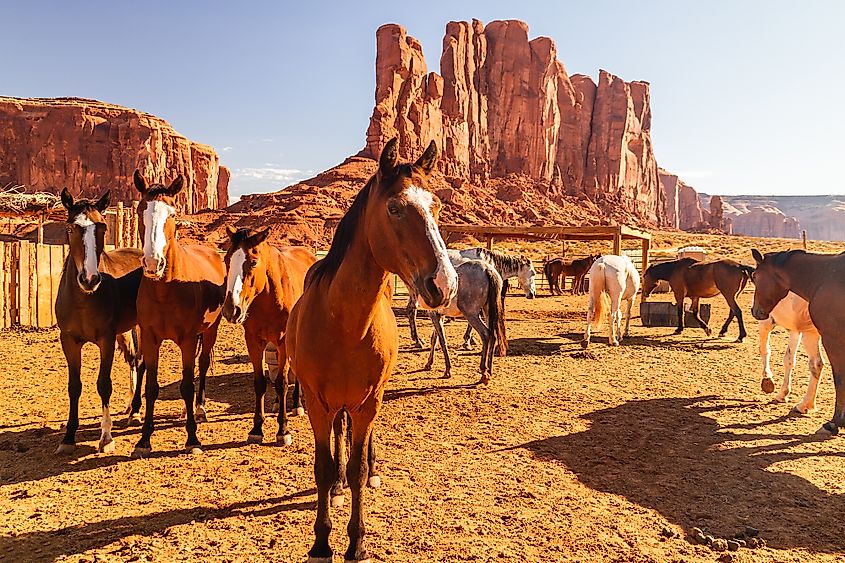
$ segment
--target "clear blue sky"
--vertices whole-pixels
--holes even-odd
[[[845,193],[841,170],[845,154],[845,1],[572,2],[454,1],[398,2],[219,2],[215,1],[79,2],[22,0],[3,4],[4,53],[0,60],[1,94],[24,97],[81,96],[133,107],[163,117],[188,138],[213,145],[234,174],[232,187],[235,194],[276,189],[331,166],[362,148],[374,97],[375,28],[386,22],[400,23],[422,42],[430,70],[439,70],[442,34],[448,20],[518,18],[529,23],[531,36],[546,35],[556,40],[559,56],[569,72],[596,76],[600,67],[629,80],[648,80],[652,86],[653,134],[658,162],[706,193],[779,194]]]

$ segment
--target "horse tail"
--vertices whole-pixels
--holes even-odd
[[[550,291],[553,295],[553,284],[551,268],[551,261],[546,261],[543,268],[544,272]]]
[[[498,342],[500,356],[505,356],[507,351],[507,339],[505,331],[504,318],[504,303],[501,299],[501,291],[503,283],[498,275],[494,275],[494,272],[487,270],[488,286],[487,304],[488,310],[488,325],[489,341],[488,348],[490,355]]]
[[[590,304],[594,307],[593,316],[590,320],[590,325],[593,330],[597,330],[601,327],[602,321],[609,307],[609,297],[605,290],[606,283],[605,272],[605,264],[597,264],[594,276],[591,268],[589,296],[590,294]]]
[[[740,269],[743,273],[746,280],[753,280],[753,275],[755,271],[755,267],[740,264]]]

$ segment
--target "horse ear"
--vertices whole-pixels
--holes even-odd
[[[752,249],[752,255],[754,259],[758,265],[764,261],[764,258],[762,254],[755,248],[756,249]]]
[[[95,206],[101,213],[105,211],[109,206],[110,200],[110,190],[107,190],[96,202]]]
[[[226,225],[225,230],[230,239],[235,237],[234,236],[238,231],[238,229],[230,225]]]
[[[134,184],[136,188],[141,194],[145,194],[148,190],[148,185],[145,179],[137,168],[134,173],[133,178]]]
[[[265,228],[251,235],[248,239],[248,246],[253,247],[258,245],[263,242],[268,238],[270,231],[270,227],[265,227]]]
[[[387,176],[391,175],[399,164],[398,138],[394,137],[387,142],[381,153],[379,161],[379,169],[383,176]]]
[[[61,193],[61,201],[64,207],[69,210],[73,206],[74,202],[73,196],[72,196],[65,186]]]
[[[425,174],[429,174],[433,169],[438,158],[438,149],[434,140],[432,140],[425,151],[414,164],[414,167],[422,170]]]
[[[178,194],[182,190],[184,186],[184,178],[182,174],[179,174],[167,188],[166,193],[170,196],[174,196]]]

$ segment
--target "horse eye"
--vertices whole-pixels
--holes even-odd
[[[392,216],[397,217],[401,215],[402,214],[402,210],[400,206],[396,204],[392,204],[388,205],[388,213]]]

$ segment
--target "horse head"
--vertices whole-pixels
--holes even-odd
[[[529,258],[523,256],[519,256],[520,264],[520,269],[518,275],[520,285],[524,291],[526,298],[531,299],[535,298],[536,294],[536,287],[535,283],[536,273],[533,263]]]
[[[226,294],[222,314],[227,321],[234,323],[242,323],[246,318],[249,307],[256,295],[263,291],[267,283],[267,272],[268,260],[266,250],[268,246],[266,240],[269,234],[269,227],[258,231],[253,231],[226,226],[230,241],[230,245],[225,257],[225,261],[227,269],[227,281]]]
[[[442,206],[438,197],[428,189],[428,181],[438,159],[438,151],[434,140],[414,164],[399,163],[398,141],[395,137],[385,145],[379,160],[379,168],[371,185],[364,219],[367,239],[375,260],[384,270],[398,274],[405,284],[414,287],[426,307],[435,309],[449,302],[457,292],[457,274],[447,254],[447,249],[436,224]]]
[[[71,257],[78,273],[76,280],[81,290],[87,294],[95,292],[101,283],[101,276],[98,270],[99,259],[104,249],[106,224],[102,214],[109,206],[110,191],[106,191],[98,200],[80,199],[76,201],[66,188],[61,192],[61,201],[67,212],[67,231]]]
[[[764,256],[756,249],[752,249],[752,255],[756,262],[757,266],[752,276],[755,287],[751,312],[755,319],[763,321],[768,318],[772,310],[789,293],[789,286],[783,267],[791,252],[784,252],[768,253]]]
[[[142,195],[137,211],[139,218],[139,233],[143,241],[143,263],[144,275],[153,279],[159,279],[163,276],[167,263],[165,251],[169,243],[176,238],[176,195],[184,188],[184,178],[180,173],[169,186],[158,184],[149,185],[138,169],[134,174],[134,184],[136,188]]]

